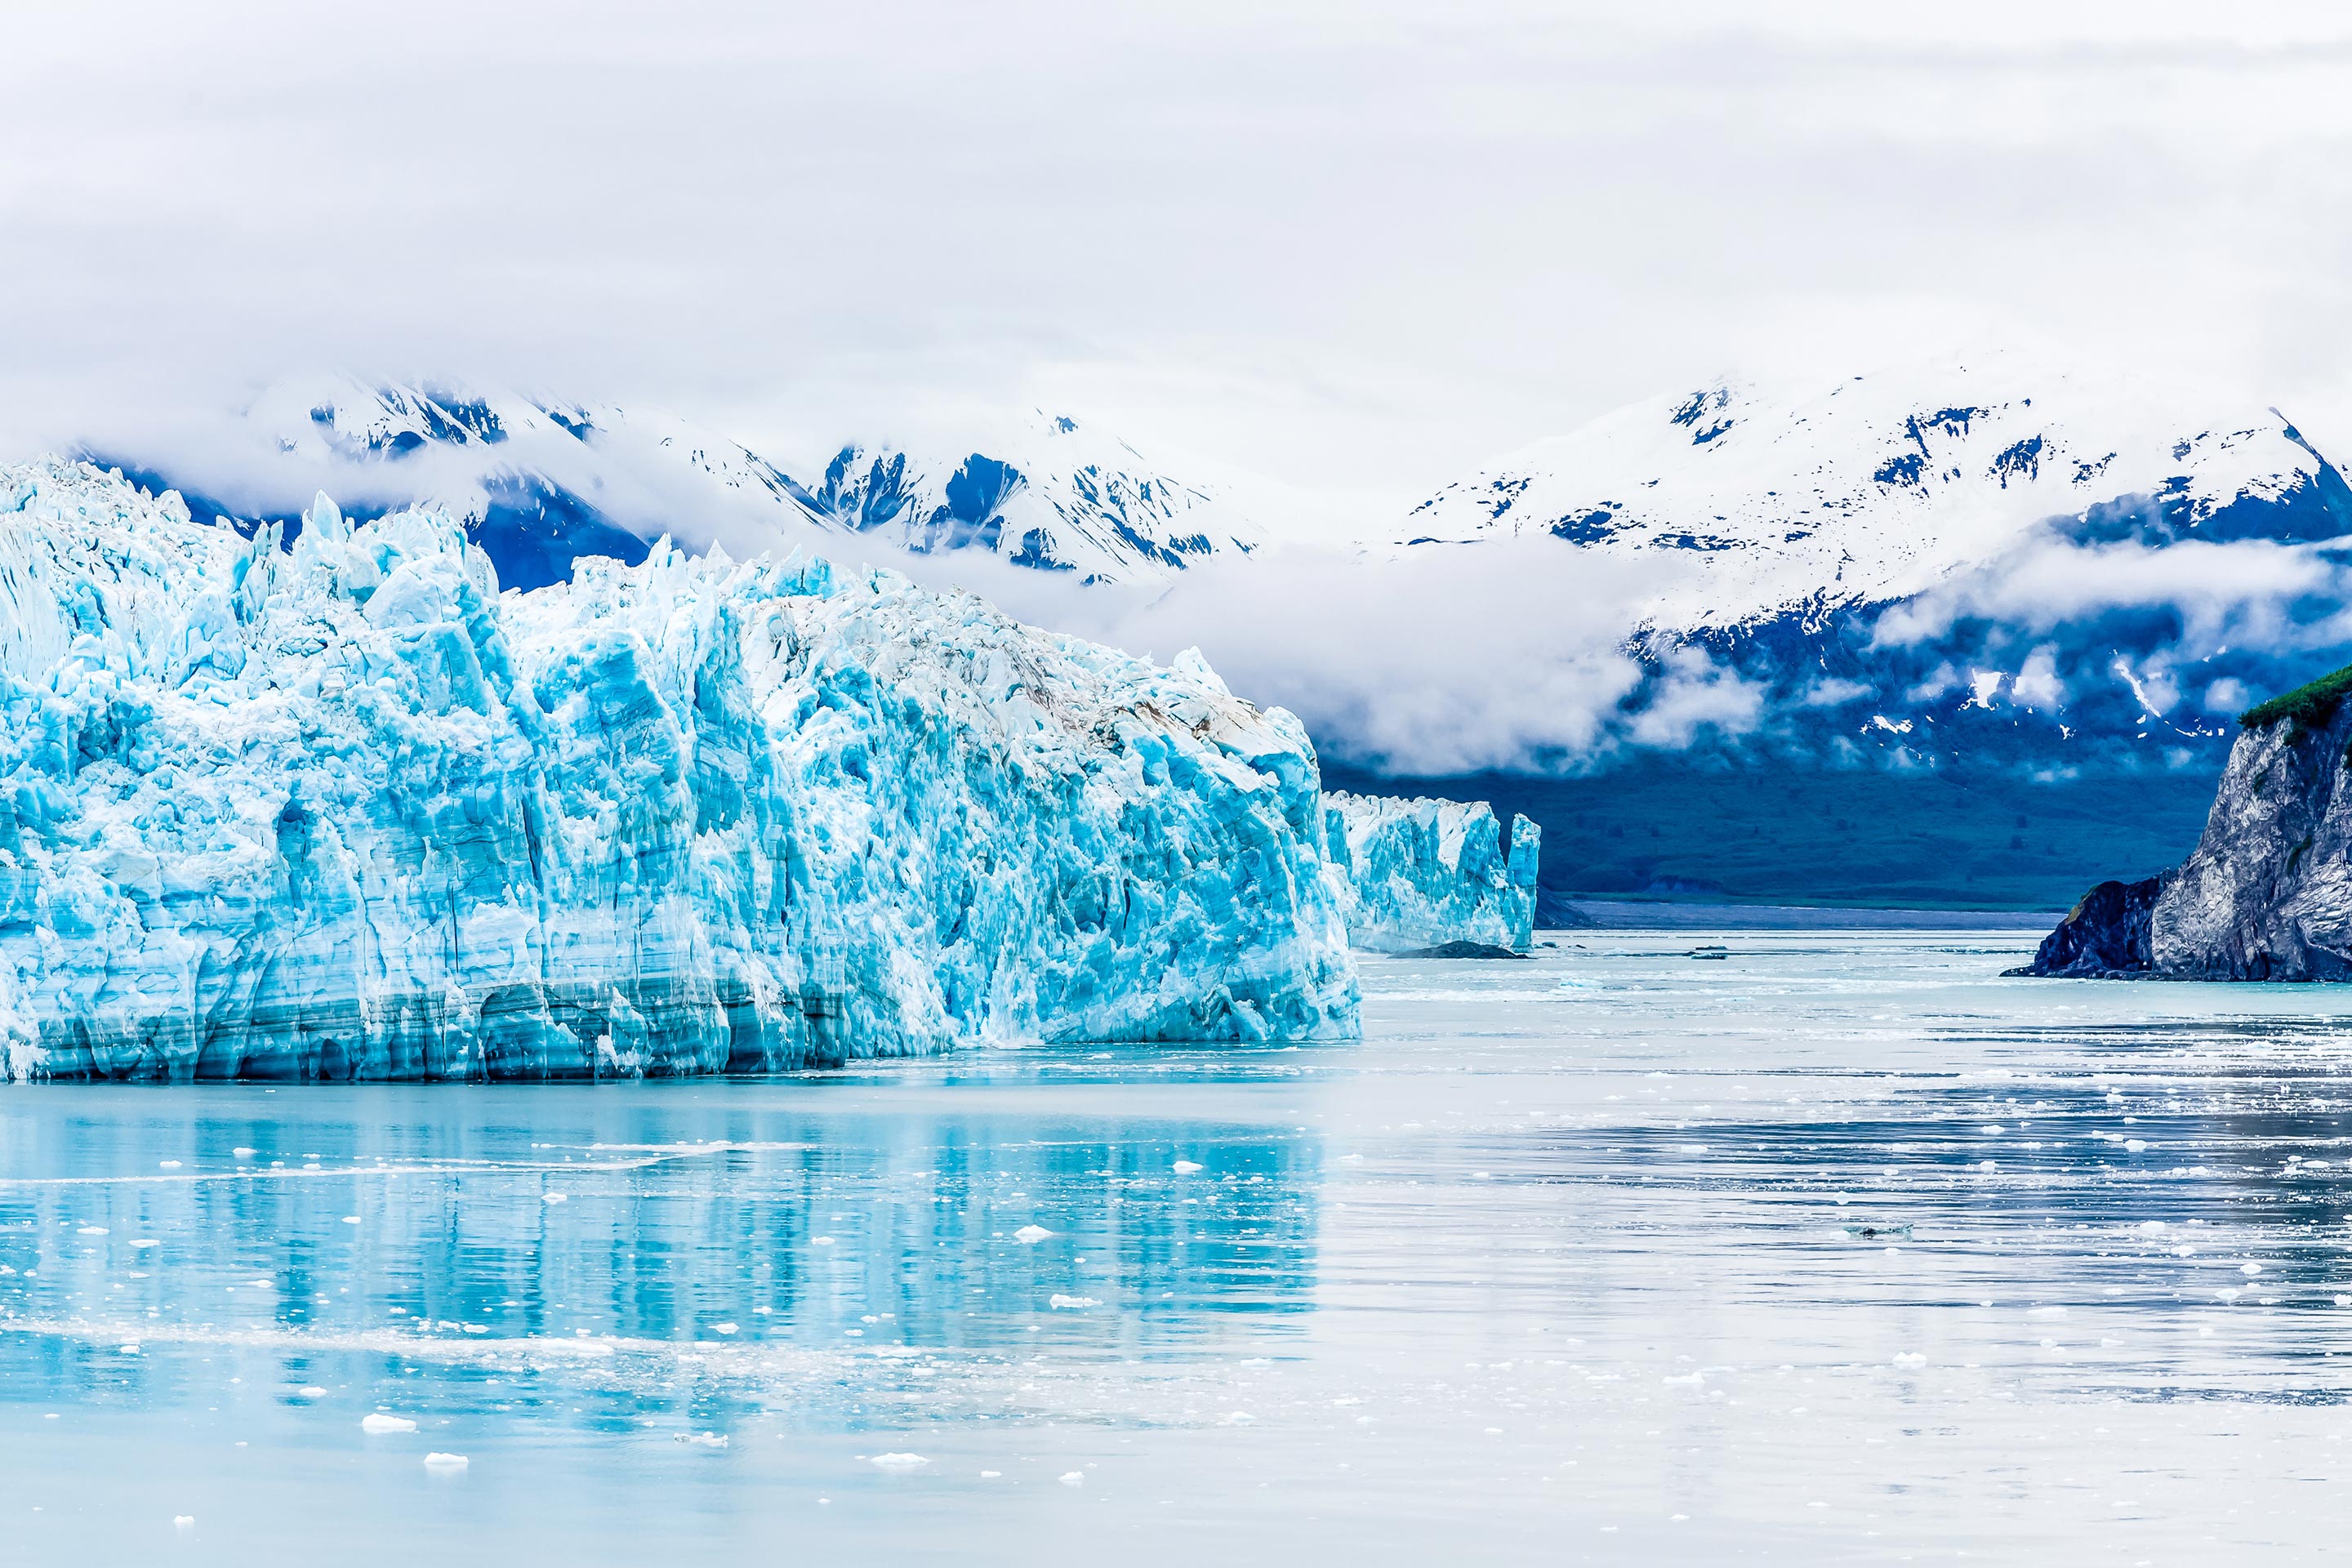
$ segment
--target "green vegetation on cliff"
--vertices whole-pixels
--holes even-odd
[[[2332,719],[2347,695],[2352,695],[2352,667],[2346,667],[2252,707],[2240,716],[2239,723],[2249,730],[2266,728],[2283,721],[2291,721],[2298,731],[2324,728]]]

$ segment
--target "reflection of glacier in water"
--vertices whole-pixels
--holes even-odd
[[[16,1312],[74,1334],[89,1302],[107,1304],[84,1338],[385,1349],[463,1363],[500,1344],[578,1361],[702,1342],[714,1369],[757,1370],[750,1345],[835,1352],[910,1344],[983,1352],[1026,1334],[1053,1295],[1118,1300],[1119,1312],[1052,1319],[1057,1348],[1134,1349],[1182,1341],[1202,1310],[1301,1310],[1313,1277],[1315,1144],[1304,1133],[1176,1121],[1139,1143],[1107,1143],[1096,1119],[955,1112],[953,1089],[934,1093],[935,1112],[814,1111],[744,1085],[719,1090],[726,1132],[710,1138],[708,1098],[650,1088],[625,1097],[535,1088],[453,1095],[430,1089],[226,1090],[178,1101],[189,1120],[105,1116],[102,1103],[81,1104],[66,1173],[0,1180],[0,1258]],[[1214,1173],[1171,1168],[1206,1144],[1217,1149]],[[844,1086],[802,1082],[802,1102],[843,1098]]]
[[[33,1088],[0,1100],[0,1509],[32,1560],[255,1562],[331,1549],[354,1562],[652,1561],[688,1542],[709,1562],[855,1552],[915,1562],[1108,1549],[1150,1563],[1280,1558],[1874,1561],[1966,1550],[1984,1558],[2301,1552],[2327,1535],[2316,1488],[2340,1462],[2352,1329],[2352,1195],[2340,992],[1994,980],[2030,936],[1718,932],[1730,958],[1698,964],[1689,934],[1586,934],[1528,964],[1373,963],[1361,1047],[1007,1050],[794,1080],[561,1088]]]

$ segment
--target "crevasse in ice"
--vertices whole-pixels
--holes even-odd
[[[1515,816],[1507,847],[1490,805],[1432,798],[1372,797],[1335,791],[1325,795],[1325,852],[1350,938],[1358,946],[1379,951],[1406,951],[1459,941],[1524,949],[1532,942],[1539,854],[1539,828],[1525,816]]]
[[[1167,668],[1015,624],[980,601],[813,560],[690,558],[663,545],[640,567],[583,559],[572,584],[500,595],[487,560],[446,516],[411,510],[353,527],[321,496],[289,552],[270,529],[250,541],[88,468],[52,461],[0,470],[0,1037],[9,1075],[390,1079],[627,1075],[770,1068],[993,1038],[1205,1039],[1351,1034],[1358,1005],[1312,749],[1294,717],[1237,700],[1193,653]]]

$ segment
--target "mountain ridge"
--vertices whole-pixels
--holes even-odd
[[[740,443],[661,410],[572,401],[447,381],[383,382],[332,375],[277,383],[184,452],[152,452],[128,437],[82,438],[73,454],[157,489],[178,489],[199,514],[280,522],[294,531],[311,494],[324,489],[358,518],[419,505],[441,506],[469,525],[507,581],[524,587],[563,579],[577,554],[611,554],[633,564],[661,536],[744,551],[798,543],[840,552],[847,542],[890,564],[909,558],[971,553],[1089,583],[1161,581],[1220,552],[1248,552],[1263,537],[1259,525],[1211,487],[1170,477],[1114,435],[1044,410],[990,422],[969,441],[848,442],[812,460],[775,461]]]

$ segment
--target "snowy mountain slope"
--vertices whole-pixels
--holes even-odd
[[[310,494],[324,489],[363,516],[420,504],[445,508],[465,521],[511,586],[562,581],[575,554],[602,553],[634,562],[663,533],[697,544],[722,542],[738,551],[820,543],[886,561],[976,551],[1016,566],[1108,583],[1164,579],[1213,554],[1251,550],[1259,531],[1234,503],[1207,487],[1169,477],[1117,438],[1065,416],[1039,414],[996,421],[955,445],[852,444],[821,456],[782,462],[657,409],[572,403],[505,390],[435,384],[382,385],[332,376],[285,382],[269,389],[220,430],[159,453],[133,438],[84,438],[80,453],[155,489],[179,489],[198,515],[296,521]]]
[[[2000,555],[2050,519],[2072,520],[2068,538],[2150,543],[2261,538],[2294,542],[2336,537],[2352,527],[2352,489],[2280,413],[2143,379],[2087,374],[2009,353],[1884,370],[1824,385],[1725,382],[1643,402],[1502,459],[1423,500],[1391,535],[1393,546],[1410,551],[1509,534],[1553,536],[1578,549],[1671,563],[1646,616],[1654,625],[1686,629],[1738,626],[1787,611],[1898,600]]]

